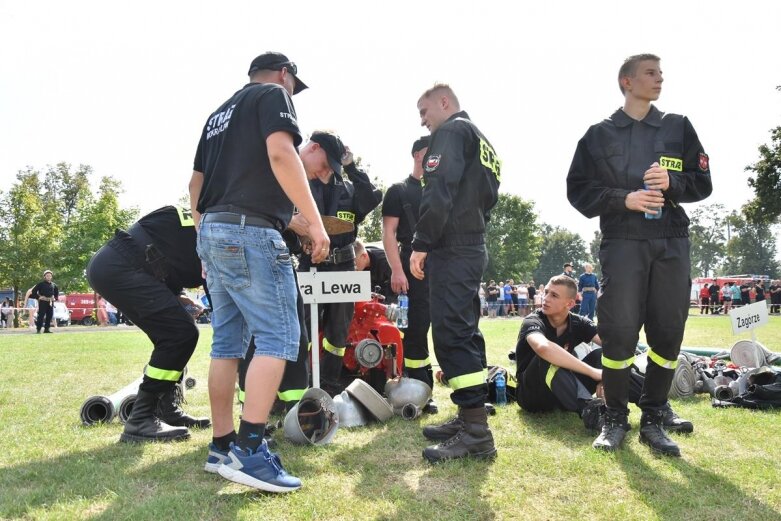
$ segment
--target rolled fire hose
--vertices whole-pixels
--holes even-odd
[[[678,364],[675,371],[668,395],[671,398],[681,398],[693,396],[695,392],[695,385],[697,380],[697,376],[693,367],[685,355],[679,355],[678,360]]]
[[[121,389],[112,394],[107,396],[99,395],[87,398],[83,404],[80,411],[80,415],[83,425],[91,425],[102,422],[105,423],[109,422],[124,408],[128,408],[127,400],[132,396],[133,402],[144,377],[140,377],[135,380]]]

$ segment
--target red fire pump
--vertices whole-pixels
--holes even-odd
[[[349,380],[359,377],[363,379],[382,395],[386,381],[402,374],[404,359],[401,333],[396,326],[396,319],[399,310],[395,304],[386,305],[381,301],[385,298],[376,293],[372,293],[372,300],[368,302],[356,302],[354,316],[349,328],[345,353],[343,361],[343,372],[350,376]]]

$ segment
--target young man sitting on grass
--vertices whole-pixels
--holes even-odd
[[[602,380],[602,348],[597,348],[582,356],[574,350],[579,344],[592,342],[601,346],[596,325],[586,317],[575,314],[570,311],[575,305],[577,286],[573,279],[563,274],[550,279],[543,292],[541,308],[528,315],[523,321],[516,346],[517,378],[516,398],[519,405],[525,410],[531,412],[545,412],[559,409],[578,413],[588,430],[598,431],[604,408]],[[664,428],[669,431],[689,433],[693,431],[692,422],[678,418],[668,403],[664,415]],[[637,404],[643,387],[644,377],[633,369],[630,380],[629,402]]]

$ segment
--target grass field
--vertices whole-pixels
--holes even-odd
[[[70,327],[51,335],[0,334],[0,441],[0,519],[217,519],[350,519],[445,520],[538,519],[781,520],[781,418],[778,412],[713,409],[705,395],[673,403],[678,413],[695,422],[695,434],[678,438],[684,456],[680,459],[654,457],[637,440],[637,428],[630,432],[623,450],[612,456],[591,450],[592,437],[574,414],[533,415],[521,413],[516,405],[504,407],[490,421],[500,454],[494,463],[462,461],[430,466],[419,455],[426,442],[419,431],[421,424],[440,422],[456,411],[444,387],[434,389],[442,413],[410,423],[400,419],[352,430],[340,429],[333,443],[324,447],[298,447],[280,439],[279,451],[287,468],[305,482],[303,490],[287,495],[264,495],[202,471],[210,431],[194,431],[191,441],[172,444],[129,445],[116,443],[123,426],[114,423],[85,428],[79,422],[79,405],[91,394],[109,394],[136,378],[150,355],[150,341],[137,329]],[[683,345],[729,348],[735,341],[727,318],[691,316]],[[491,364],[507,365],[506,353],[514,346],[520,319],[482,321]],[[208,415],[206,379],[211,331],[206,328],[189,368],[199,384],[188,394],[187,412]],[[770,325],[757,331],[757,338],[772,350],[781,351],[781,318],[772,316]],[[637,426],[640,412],[633,410],[630,419]]]

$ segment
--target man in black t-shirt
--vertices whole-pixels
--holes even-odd
[[[589,430],[599,429],[604,406],[602,383],[601,347],[590,351],[578,345],[592,343],[601,345],[596,326],[589,318],[570,312],[574,305],[578,287],[573,279],[565,275],[552,277],[544,289],[542,308],[528,315],[523,321],[516,346],[517,379],[516,400],[523,409],[530,412],[543,412],[558,409],[577,412]],[[678,418],[668,403],[665,409],[664,425],[667,430],[682,432],[693,432],[692,423]],[[629,402],[637,404],[642,392],[644,377],[633,370],[630,377]],[[596,392],[597,398],[591,398]]]
[[[59,296],[58,288],[56,284],[52,282],[53,274],[51,270],[45,270],[43,274],[44,279],[32,288],[30,298],[38,300],[38,313],[36,321],[36,332],[41,334],[41,328],[44,327],[44,333],[51,333],[50,326],[53,315],[53,307]]]
[[[423,159],[427,152],[430,136],[423,136],[414,142],[412,148],[413,167],[412,172],[403,182],[394,184],[387,190],[383,200],[382,212],[383,218],[383,243],[392,272],[391,285],[393,292],[397,294],[406,293],[409,299],[408,326],[403,333],[404,365],[407,376],[422,381],[433,388],[433,373],[429,356],[428,333],[430,326],[430,307],[428,279],[419,280],[410,274],[409,261],[412,250],[411,245],[419,214],[422,189],[421,180],[423,173]],[[433,414],[439,411],[432,397],[422,411]]]
[[[190,438],[187,427],[209,427],[209,418],[194,418],[184,413],[179,406],[175,387],[196,347],[199,334],[193,318],[182,306],[189,305],[200,312],[203,308],[183,293],[183,288],[195,288],[202,285],[201,264],[196,252],[196,233],[190,210],[167,205],[144,216],[126,232],[117,229],[115,236],[94,255],[87,268],[87,277],[93,289],[117,307],[150,338],[154,347],[129,418],[119,440],[127,442],[168,441]]]
[[[212,316],[213,336],[209,382],[213,427],[213,438],[205,468],[230,480],[271,492],[285,492],[301,488],[301,480],[287,474],[264,440],[265,425],[287,362],[296,360],[299,352],[300,331],[296,306],[298,289],[295,283],[291,256],[280,232],[289,225],[295,205],[306,221],[313,261],[320,262],[328,256],[330,243],[311,193],[297,147],[302,140],[291,96],[307,87],[299,78],[297,66],[281,53],[269,52],[254,58],[248,72],[250,81],[213,112],[204,126],[197,150],[190,185],[190,198],[198,235],[198,251],[205,268],[214,310]],[[234,429],[232,404],[238,364],[248,344],[244,341],[247,333],[254,337],[256,350],[247,370],[244,408],[238,435]]]

